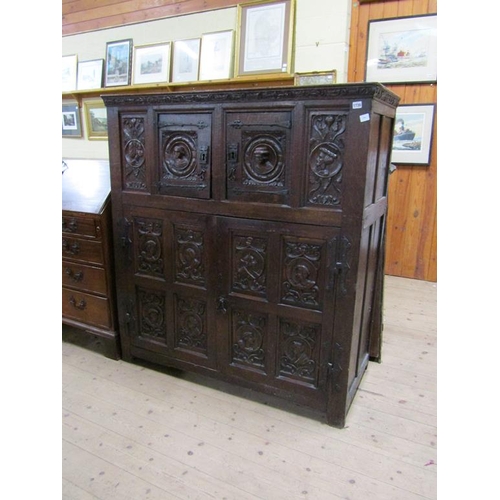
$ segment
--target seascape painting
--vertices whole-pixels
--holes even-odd
[[[429,37],[425,30],[416,30],[414,31],[406,31],[391,33],[384,33],[379,36],[379,55],[377,65],[378,69],[410,68],[415,67],[427,67],[428,61]]]
[[[435,104],[423,104],[421,105],[400,105],[397,109],[394,125],[391,162],[395,163],[402,163],[420,165],[428,165],[430,160],[434,122]]]
[[[431,82],[437,81],[437,15],[432,15],[369,21],[369,29],[367,51],[365,81],[388,83]]]

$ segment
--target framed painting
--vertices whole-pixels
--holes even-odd
[[[228,79],[232,77],[233,46],[234,30],[203,34],[201,40],[200,71],[199,80],[209,80]]]
[[[62,137],[80,138],[82,137],[81,122],[80,112],[79,107],[77,102],[63,101],[62,104]]]
[[[78,63],[78,69],[77,90],[89,90],[98,89],[102,87],[104,60],[102,59],[93,60],[83,61]]]
[[[253,75],[271,73],[282,73],[291,74],[292,70],[291,63],[295,4],[294,0],[282,0],[280,1],[264,1],[238,5],[238,30],[237,34],[236,69],[237,76]]]
[[[198,80],[199,72],[199,63],[201,39],[197,37],[196,39],[182,40],[175,41],[173,47],[172,81],[173,82],[189,82]]]
[[[391,159],[391,163],[398,164],[430,165],[434,120],[435,104],[420,104],[418,105],[399,105],[396,111],[396,115]]]
[[[132,43],[132,39],[127,39],[125,40],[109,42],[106,45],[105,85],[105,87],[120,86],[125,86],[130,84],[131,78]]]
[[[62,57],[62,92],[69,92],[77,89],[77,55],[68,55]]]
[[[171,42],[144,45],[134,47],[133,68],[133,84],[146,84],[168,82],[170,75],[170,64]]]
[[[108,136],[107,121],[107,115],[106,108],[102,99],[97,99],[95,100],[84,100],[83,103],[87,136],[89,140],[107,140]]]
[[[431,15],[375,20],[369,22],[365,77],[365,81],[388,83],[433,82],[437,81],[437,15]]]

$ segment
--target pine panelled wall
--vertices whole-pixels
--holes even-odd
[[[387,229],[386,274],[437,282],[437,112],[436,108],[430,166],[409,166],[399,165],[390,178]],[[233,0],[62,0],[62,32],[63,36],[169,17],[236,6],[242,1]],[[369,20],[437,13],[437,0],[379,0],[365,1],[353,0],[352,6],[348,77],[348,82],[363,82],[365,73],[365,62]],[[386,85],[402,98],[400,104],[437,103],[437,84],[432,84]]]
[[[100,0],[62,0],[62,36],[120,26],[164,18],[236,6],[240,2],[234,0]]]
[[[389,184],[386,255],[386,274],[437,282],[437,108],[436,108],[430,166],[413,166],[397,165],[397,170],[391,175]],[[353,1],[352,8],[348,76],[349,82],[360,82],[364,80],[369,20],[374,19],[382,19],[430,14],[437,13],[437,0],[385,0],[366,2]],[[437,84],[400,84],[386,86],[401,97],[400,105],[437,103]]]

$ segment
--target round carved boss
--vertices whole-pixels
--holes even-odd
[[[145,153],[143,144],[137,139],[130,139],[126,144],[124,149],[125,159],[127,164],[135,168],[142,166],[144,162],[144,153]]]
[[[321,178],[332,178],[340,172],[342,168],[341,152],[334,144],[328,143],[319,143],[312,151],[310,155],[310,165],[311,169],[315,175]]]
[[[281,144],[274,137],[268,136],[259,136],[252,139],[245,148],[244,157],[244,169],[248,178],[261,183],[269,183],[279,179],[283,172],[284,165],[283,160],[283,153]]]
[[[299,257],[289,262],[286,268],[286,276],[293,287],[300,289],[309,289],[315,286],[317,281],[317,271],[314,265],[307,259]]]
[[[147,238],[140,239],[139,244],[139,249],[140,255],[145,261],[150,262],[155,262],[159,260],[161,256],[161,242],[159,238],[153,235],[149,235],[149,237]]]
[[[190,137],[186,136],[174,135],[165,142],[163,159],[164,165],[169,174],[175,177],[187,177],[191,175],[195,172],[196,168],[195,154],[196,148],[194,142]]]
[[[237,347],[248,354],[255,353],[261,349],[263,340],[262,333],[259,329],[251,325],[246,324],[241,326],[236,330],[237,342]]]

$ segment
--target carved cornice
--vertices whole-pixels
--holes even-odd
[[[167,92],[159,94],[123,94],[101,95],[107,106],[122,105],[138,105],[142,106],[153,105],[194,104],[204,103],[213,104],[246,101],[271,101],[275,102],[286,101],[344,98],[349,99],[373,98],[395,108],[401,98],[379,83],[356,83],[354,84],[340,84],[320,86],[296,87],[283,87],[275,88],[222,90],[191,92]]]

